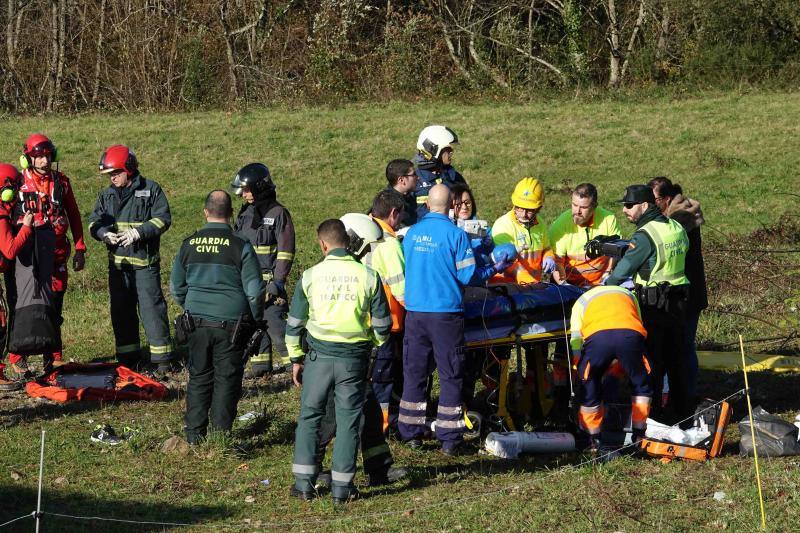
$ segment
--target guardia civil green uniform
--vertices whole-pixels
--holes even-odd
[[[663,216],[653,201],[637,222],[637,228],[632,237],[628,250],[607,279],[606,285],[620,285],[628,278],[633,277],[647,335],[647,355],[652,368],[651,376],[654,402],[652,416],[660,421],[671,421],[664,416],[672,416],[672,420],[681,420],[693,413],[693,399],[688,397],[688,377],[683,354],[684,347],[685,305],[688,298],[689,281],[685,275],[685,260],[689,245],[687,234],[680,224]],[[669,378],[669,407],[672,412],[665,415],[660,411],[664,374]]]
[[[292,362],[304,362],[301,409],[296,432],[293,467],[296,489],[302,492],[312,492],[319,470],[316,458],[319,437],[319,430],[330,392],[335,395],[336,435],[332,461],[331,483],[333,498],[347,498],[354,489],[353,481],[359,444],[359,424],[365,396],[368,359],[373,346],[383,344],[388,337],[392,323],[385,294],[378,275],[370,268],[360,263],[343,249],[330,250],[322,262],[305,271],[294,293],[287,321],[286,343]],[[300,336],[305,332],[310,352],[304,356]]]
[[[231,331],[239,317],[260,317],[263,311],[265,288],[258,260],[252,246],[248,241],[236,236],[228,225],[223,223],[208,223],[196,233],[184,240],[173,265],[170,283],[170,290],[176,302],[194,318],[196,329],[189,336],[189,355],[187,365],[189,372],[186,403],[185,428],[187,442],[196,443],[205,436],[211,408],[211,429],[226,431],[231,428],[240,396],[244,369],[244,346],[242,342],[234,346],[231,342]]]
[[[141,238],[130,245],[106,244],[108,251],[108,277],[112,325],[114,333],[117,359],[126,366],[135,366],[140,362],[139,315],[149,344],[151,363],[168,363],[173,356],[167,313],[167,305],[161,288],[160,267],[160,236],[169,229],[171,222],[170,209],[165,194],[158,184],[137,174],[132,178],[130,186],[121,188],[110,186],[100,192],[93,211],[89,217],[91,236],[101,242],[108,232],[121,233],[134,227],[138,232]]]

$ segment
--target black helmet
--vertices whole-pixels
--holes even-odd
[[[257,197],[261,197],[274,192],[276,188],[271,178],[270,171],[266,165],[262,163],[251,163],[241,168],[235,176],[231,184],[237,195],[241,195],[241,189],[246,187]]]

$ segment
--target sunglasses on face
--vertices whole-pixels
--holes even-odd
[[[626,209],[630,209],[637,205],[638,205],[638,203],[634,203],[628,202],[629,203],[624,203],[623,206]]]

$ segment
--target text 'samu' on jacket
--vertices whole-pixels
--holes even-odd
[[[406,310],[418,312],[456,313],[463,312],[463,300],[464,288],[471,282],[476,267],[475,260],[468,236],[463,230],[454,225],[448,217],[439,213],[428,213],[422,220],[410,228],[402,242],[406,265]]]
[[[288,315],[285,339],[289,355],[293,362],[300,362],[304,356],[300,338],[305,331],[308,344],[313,351],[328,357],[367,358],[373,346],[385,343],[391,331],[392,321],[385,294],[378,274],[371,268],[359,262],[342,248],[329,250],[323,261],[304,271],[294,293]]]
[[[518,222],[513,209],[495,221],[492,230],[492,237],[495,245],[510,243],[516,247],[519,255],[513,264],[501,274],[495,277],[492,281],[522,284],[530,284],[540,282],[542,278],[542,262],[545,257],[553,257],[547,233],[547,226],[538,216],[530,227],[526,227]]]
[[[130,229],[136,229],[141,237],[138,241],[126,246],[107,244],[110,268],[123,269],[139,269],[160,263],[160,236],[169,229],[171,222],[170,208],[166,196],[160,186],[155,182],[137,174],[132,180],[130,186],[122,188],[110,186],[100,192],[93,211],[89,216],[90,232],[93,238],[101,242],[108,232],[121,233]]]
[[[44,176],[40,176],[30,168],[22,171],[22,180],[19,191],[23,193],[35,193],[37,204],[34,216],[34,225],[38,227],[47,224],[52,226],[56,237],[54,253],[55,262],[59,264],[65,262],[70,252],[70,246],[67,237],[67,230],[71,231],[76,251],[86,251],[83,233],[83,227],[79,210],[70,181],[66,175],[58,171],[51,171]],[[21,224],[23,215],[22,210],[17,208],[17,223]]]
[[[285,283],[291,269],[295,252],[295,231],[290,213],[283,205],[276,201],[274,195],[250,204],[245,203],[240,210],[234,225],[234,232],[252,244],[259,260],[264,281],[269,282],[274,280],[279,283]]]
[[[392,317],[392,332],[402,332],[405,315],[405,262],[402,247],[393,229],[381,219],[373,218],[383,230],[383,239],[372,243],[369,252],[362,258],[362,263],[374,269],[379,275],[383,284]]]

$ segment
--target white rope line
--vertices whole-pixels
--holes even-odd
[[[0,528],[7,526],[13,523],[26,518],[35,518],[36,513],[34,510],[34,512],[27,514],[21,516],[0,524]]]
[[[279,527],[305,525],[322,525],[348,521],[379,518],[397,515],[401,515],[411,512],[422,512],[447,505],[458,504],[529,486],[566,472],[573,471],[588,465],[599,462],[630,447],[639,445],[634,442],[574,465],[565,465],[557,470],[553,470],[542,476],[526,481],[515,483],[485,492],[459,498],[448,499],[422,506],[358,515],[345,516],[324,520],[320,519],[314,520],[283,522],[260,522],[260,527]],[[172,522],[140,521],[90,516],[79,516],[43,511],[41,515],[49,515],[80,520],[95,520],[113,522],[149,525],[160,525],[180,527],[230,528],[253,527],[253,523],[247,523],[210,525]],[[680,424],[694,418],[696,414],[707,411],[734,397],[743,393],[747,390],[742,388],[686,418],[676,423]],[[16,520],[33,516],[35,512],[29,515],[15,519]]]

